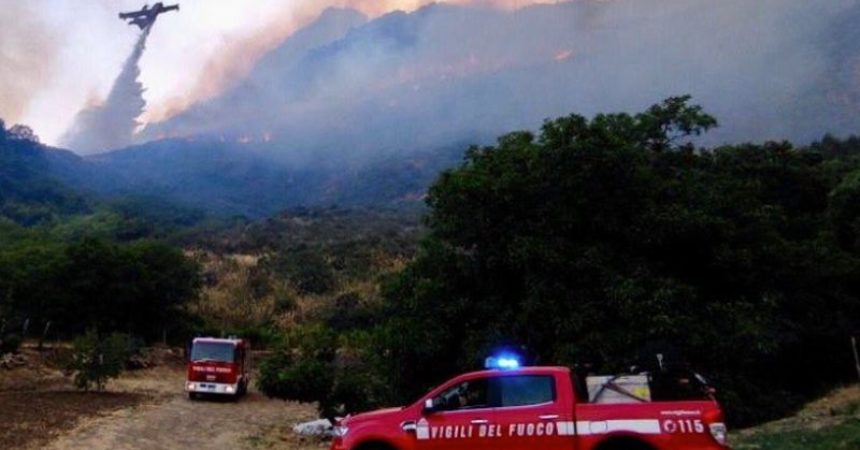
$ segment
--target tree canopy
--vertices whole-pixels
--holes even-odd
[[[92,329],[104,333],[118,331],[149,340],[161,339],[163,331],[185,332],[190,323],[184,304],[196,298],[200,285],[199,266],[176,249],[160,243],[144,241],[123,245],[95,239],[85,239],[72,243],[23,242],[0,250],[0,316],[11,323],[28,321],[39,328],[51,321],[54,332],[70,336]]]

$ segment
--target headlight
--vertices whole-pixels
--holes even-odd
[[[344,438],[348,431],[348,427],[340,425],[338,425],[333,427],[332,432],[333,436],[339,438]]]
[[[232,393],[234,392],[234,388],[231,386],[227,386],[226,385],[225,390],[228,393]]]
[[[713,423],[709,425],[710,433],[716,442],[722,445],[726,445],[727,439],[727,428],[724,423]]]
[[[195,390],[195,384],[193,383],[188,383],[187,386],[187,390],[191,391]]]

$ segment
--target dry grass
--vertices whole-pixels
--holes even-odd
[[[794,416],[782,419],[755,427],[734,432],[731,440],[737,449],[775,449],[784,450],[803,449],[851,449],[860,448],[860,385],[853,385],[835,390],[823,397],[808,404]]]
[[[251,272],[258,263],[260,258],[254,255],[217,255],[210,253],[203,253],[195,257],[204,264],[204,273],[216,280],[214,285],[205,286],[199,300],[191,308],[191,312],[204,318],[209,325],[225,329],[253,327],[269,321],[275,316],[275,295],[268,295],[262,298],[255,298],[249,288]]]
[[[367,271],[369,275],[364,280],[339,276],[336,288],[325,294],[301,294],[287,280],[279,279],[270,275],[263,281],[269,288],[268,293],[260,297],[254,297],[252,284],[261,280],[253,280],[256,267],[263,258],[259,255],[234,254],[226,255],[204,252],[192,254],[203,266],[206,277],[215,282],[204,287],[200,299],[191,306],[191,312],[203,318],[210,327],[223,329],[249,329],[271,323],[283,330],[319,318],[334,307],[338,298],[347,294],[356,294],[361,300],[362,306],[372,306],[381,301],[379,275],[400,272],[408,263],[409,259],[392,256],[376,248],[371,254]],[[289,300],[290,308],[278,307],[284,298]]]
[[[69,386],[69,378],[62,373],[59,361],[68,346],[62,345],[57,348],[48,345],[43,351],[38,351],[33,344],[27,343],[19,351],[27,359],[27,365],[11,369],[0,369],[0,392],[17,391],[27,391],[46,390],[58,388],[65,388]]]
[[[326,440],[315,438],[310,438],[297,436],[292,430],[292,425],[286,423],[267,427],[265,427],[258,432],[260,433],[247,437],[248,446],[253,449],[268,450],[315,450],[326,449],[330,447],[330,442]]]
[[[853,385],[834,390],[825,396],[808,404],[794,416],[767,423],[760,426],[738,431],[738,436],[745,436],[765,432],[769,433],[800,429],[815,430],[833,425],[842,421],[848,416],[857,415],[860,411],[860,385]]]

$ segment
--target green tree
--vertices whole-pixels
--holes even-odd
[[[90,328],[127,333],[150,340],[160,340],[166,330],[170,336],[186,335],[192,319],[187,312],[186,305],[197,296],[200,288],[199,265],[177,249],[156,242],[140,242],[132,244],[118,244],[96,239],[87,239],[70,244],[24,239],[0,251],[0,306],[6,318],[16,320],[30,319],[31,323],[40,326],[51,320],[53,331],[69,336],[79,334]]]
[[[118,377],[124,369],[126,361],[131,355],[131,346],[129,338],[122,334],[112,334],[106,337],[100,337],[95,331],[91,330],[76,339],[73,344],[73,349],[71,358],[67,365],[67,369],[75,374],[74,379],[75,385],[80,389],[87,391],[93,388],[102,392],[109,380]]]
[[[831,220],[839,243],[846,249],[855,253],[860,253],[860,169],[847,175],[841,183],[830,193],[831,209]]]

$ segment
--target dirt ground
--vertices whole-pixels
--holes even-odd
[[[4,449],[98,450],[111,449],[263,449],[317,450],[327,448],[327,442],[301,440],[290,431],[295,423],[316,419],[315,407],[269,399],[254,390],[237,402],[210,399],[191,401],[182,390],[185,373],[180,363],[129,372],[108,384],[108,393],[85,393],[73,391],[70,380],[58,370],[52,370],[49,364],[33,363],[28,367],[0,373],[0,446]]]
[[[6,449],[29,448],[40,448],[77,423],[80,418],[108,412],[132,406],[145,400],[145,396],[138,394],[108,393],[57,392],[20,392],[0,393],[0,447]]]
[[[92,450],[125,449],[189,449],[204,448],[209,449],[268,448],[293,449],[320,448],[312,443],[304,444],[292,438],[280,425],[294,423],[314,418],[314,409],[275,400],[270,400],[258,393],[252,392],[238,402],[211,400],[190,401],[180,393],[167,396],[160,401],[119,409],[108,415],[80,421],[79,425],[42,448],[56,450],[88,449]],[[180,387],[182,380],[181,375],[175,378]],[[278,437],[279,432],[287,433]]]

